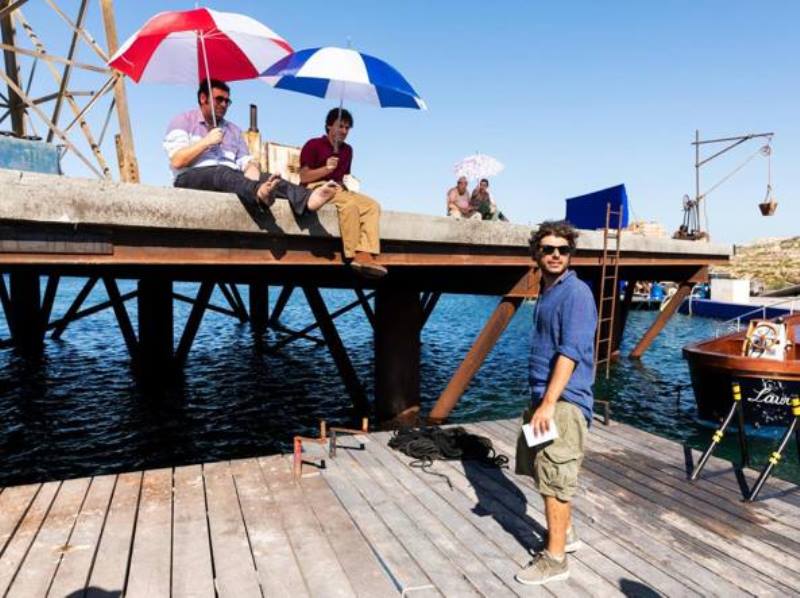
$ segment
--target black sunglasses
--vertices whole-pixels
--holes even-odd
[[[568,245],[540,245],[539,250],[542,254],[547,255],[551,255],[558,251],[560,255],[569,256],[574,250]]]
[[[230,105],[234,102],[233,101],[230,97],[220,96],[214,96],[214,101],[218,104],[225,104]]]

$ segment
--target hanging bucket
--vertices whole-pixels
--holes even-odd
[[[778,204],[775,200],[771,200],[769,201],[765,201],[758,204],[760,211],[763,216],[772,216],[775,212],[777,208]]]

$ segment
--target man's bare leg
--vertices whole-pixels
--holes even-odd
[[[547,520],[548,538],[547,549],[550,554],[557,559],[563,558],[565,554],[566,535],[571,519],[571,514],[570,503],[561,501],[555,497],[549,496],[544,496],[546,520]]]
[[[309,198],[307,204],[307,209],[310,211],[316,211],[333,198],[336,193],[341,188],[335,181],[327,181],[326,183],[315,188]]]

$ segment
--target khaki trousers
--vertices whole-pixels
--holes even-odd
[[[367,252],[376,255],[380,253],[379,223],[381,211],[380,204],[368,196],[342,189],[336,193],[330,202],[336,206],[338,212],[340,232],[343,245],[343,251],[345,258],[352,259],[357,251]]]

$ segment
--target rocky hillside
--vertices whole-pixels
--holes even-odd
[[[782,288],[794,284],[800,284],[800,236],[789,238],[773,238],[757,240],[745,245],[737,245],[730,266],[716,267],[711,271],[715,273],[726,273],[736,277],[747,277],[760,280],[764,283],[766,290],[772,290]]]

